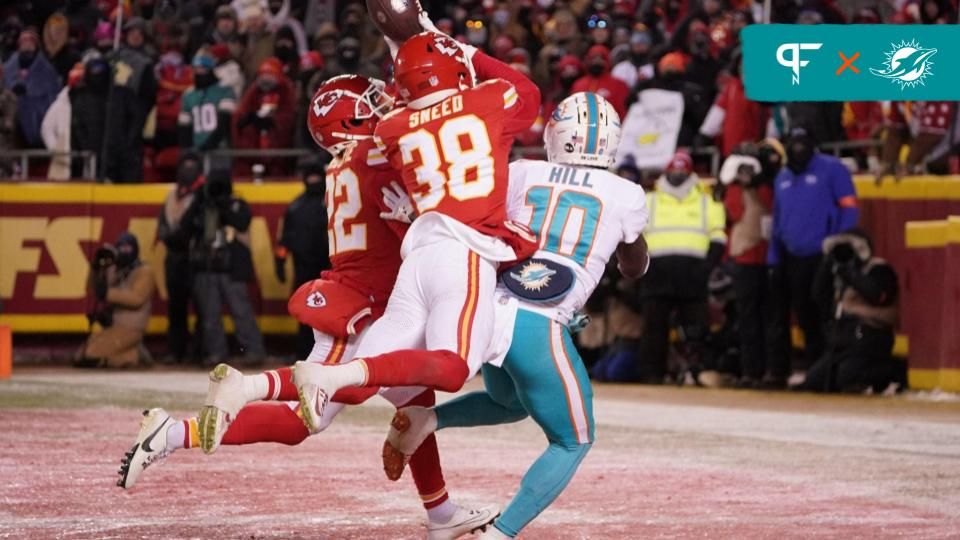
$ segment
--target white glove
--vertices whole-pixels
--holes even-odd
[[[397,54],[400,44],[385,35],[383,37],[387,44],[390,52],[391,58],[395,61]]]
[[[380,213],[381,219],[398,221],[404,223],[411,223],[416,216],[412,201],[401,185],[394,181],[392,181],[389,187],[385,187],[381,189],[383,196],[383,201],[389,211]]]
[[[447,35],[438,29],[430,18],[428,13],[424,10],[420,9],[418,16],[418,20],[420,24],[424,31],[428,31],[436,34]]]

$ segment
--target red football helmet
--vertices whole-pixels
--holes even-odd
[[[394,76],[400,96],[414,109],[424,106],[416,100],[440,92],[451,94],[474,86],[474,77],[465,53],[458,43],[448,36],[427,32],[423,32],[410,38],[402,44],[397,53],[394,64]]]
[[[307,116],[308,130],[316,143],[332,154],[340,153],[349,142],[370,138],[373,136],[375,126],[381,117],[393,107],[393,101],[384,91],[385,83],[377,79],[354,75],[342,75],[329,79],[320,86],[312,99]]]

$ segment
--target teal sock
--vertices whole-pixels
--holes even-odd
[[[498,403],[485,391],[479,391],[470,393],[434,407],[438,423],[437,430],[452,427],[462,427],[485,426],[516,422],[526,418],[527,412],[521,408],[509,408]]]

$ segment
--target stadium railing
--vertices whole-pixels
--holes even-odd
[[[0,151],[0,160],[14,159],[20,163],[19,174],[14,178],[23,180],[27,179],[29,174],[29,169],[31,160],[49,160],[56,157],[67,156],[71,159],[83,159],[83,172],[84,178],[97,178],[97,157],[95,152],[89,151],[56,151],[44,149],[29,149],[25,150],[4,150]]]

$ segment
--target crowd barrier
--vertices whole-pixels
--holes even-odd
[[[163,283],[164,246],[156,240],[157,217],[170,185],[103,185],[84,183],[18,183],[0,185],[0,324],[9,324],[15,333],[79,333],[89,330],[84,314],[90,310],[86,283],[91,255],[102,242],[113,241],[122,230],[130,230],[140,239],[143,258],[157,273],[159,285],[149,329],[152,334],[165,332],[166,293]],[[873,236],[878,254],[890,261],[900,274],[904,295],[903,323],[894,352],[927,370],[941,357],[925,348],[932,326],[916,323],[926,316],[920,308],[945,274],[943,265],[915,267],[924,258],[917,255],[915,246],[908,246],[907,222],[938,220],[960,214],[960,177],[917,176],[876,185],[872,177],[857,177],[855,181],[860,200],[861,224]],[[274,277],[272,253],[280,221],[287,204],[303,190],[299,182],[236,184],[236,192],[250,203],[255,216],[251,228],[256,282],[251,285],[252,298],[264,333],[294,332],[295,326],[286,314],[285,301],[290,292],[290,279],[283,285]],[[943,294],[937,297],[946,311],[956,311],[960,297]],[[933,375],[918,370],[911,382],[927,386]]]

